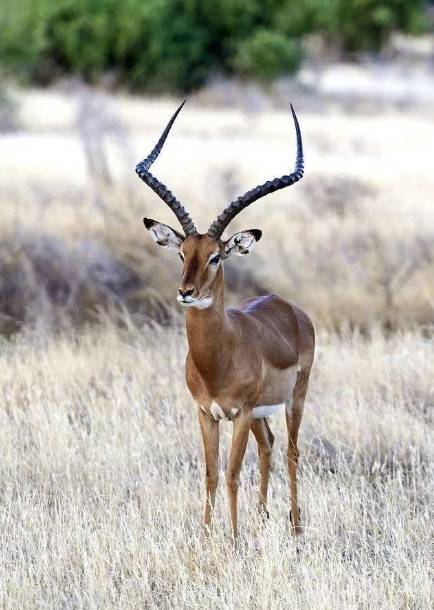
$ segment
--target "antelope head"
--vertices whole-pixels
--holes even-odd
[[[157,158],[176,118],[185,103],[185,100],[173,115],[156,145],[149,155],[136,166],[136,173],[169,207],[173,211],[182,227],[184,235],[167,225],[144,217],[144,223],[151,236],[158,245],[177,251],[183,263],[182,279],[179,286],[177,299],[183,306],[204,309],[212,304],[217,287],[223,284],[222,262],[233,254],[243,256],[252,250],[263,234],[259,229],[248,229],[235,234],[227,240],[221,240],[223,232],[235,216],[256,200],[273,192],[292,185],[303,177],[304,166],[302,140],[299,124],[292,105],[291,110],[295,126],[297,145],[295,168],[292,173],[266,182],[243,194],[229,204],[212,224],[205,235],[199,233],[185,208],[176,198],[169,189],[149,172],[149,168]]]

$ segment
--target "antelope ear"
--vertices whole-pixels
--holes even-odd
[[[262,237],[262,232],[257,229],[251,229],[236,233],[228,240],[224,243],[224,259],[232,255],[232,254],[241,255],[246,255],[255,247],[256,243]]]
[[[167,225],[151,219],[145,218],[143,221],[146,228],[156,243],[161,246],[167,248],[179,250],[181,245],[185,238],[185,237]]]

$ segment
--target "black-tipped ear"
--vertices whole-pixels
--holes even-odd
[[[151,219],[149,219],[145,217],[143,220],[144,226],[145,224],[146,229],[150,230],[153,225],[157,224],[157,222]]]
[[[262,236],[262,232],[258,229],[248,229],[235,234],[230,239],[226,241],[224,245],[223,258],[227,258],[233,254],[240,255],[246,255],[251,251]]]
[[[258,229],[250,229],[249,231],[254,237],[256,241],[256,242],[260,240],[262,236],[262,231]]]
[[[144,218],[143,221],[146,228],[149,232],[151,236],[158,245],[168,248],[179,250],[183,241],[184,241],[185,237],[169,226],[152,219]]]

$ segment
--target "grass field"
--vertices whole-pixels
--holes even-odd
[[[153,245],[140,220],[146,215],[176,226],[173,214],[135,177],[132,167],[151,148],[178,101],[114,96],[76,86],[72,90],[17,91],[10,132],[0,134],[2,223],[0,229],[0,536],[0,608],[79,609],[198,608],[429,609],[433,598],[432,562],[434,479],[433,416],[434,396],[434,215],[432,211],[434,136],[432,108],[409,105],[347,108],[328,102],[295,100],[306,147],[306,177],[299,185],[254,204],[231,225],[231,230],[260,227],[265,233],[256,250],[244,259],[225,262],[228,302],[273,291],[304,307],[314,320],[319,342],[301,430],[300,497],[305,534],[297,543],[290,537],[285,424],[277,415],[269,420],[276,438],[270,494],[270,519],[262,525],[255,513],[258,478],[256,447],[250,441],[242,472],[239,545],[235,549],[231,541],[223,474],[231,425],[222,422],[221,476],[213,537],[205,541],[201,527],[204,470],[196,409],[184,383],[185,336],[182,319],[172,306],[181,267],[175,255]],[[199,227],[205,229],[227,201],[264,180],[287,172],[293,161],[295,144],[289,114],[280,107],[257,110],[250,96],[242,108],[212,107],[205,93],[188,102],[154,171],[187,205]]]
[[[250,441],[242,473],[239,548],[232,548],[223,473],[218,495],[215,533],[209,541],[202,537],[203,469],[195,408],[182,380],[185,340],[182,326],[170,329],[118,330],[109,323],[104,328],[48,340],[23,336],[2,346],[0,358],[1,394],[0,420],[2,455],[0,468],[1,608],[228,608],[429,608],[432,598],[433,481],[432,408],[434,393],[432,370],[432,338],[408,332],[386,339],[377,331],[369,342],[354,334],[340,338],[320,332],[317,361],[307,402],[301,436],[300,487],[305,534],[297,544],[289,534],[285,426],[283,418],[269,418],[276,440],[270,494],[270,520],[262,526],[255,514],[258,473],[255,445]],[[224,443],[220,465],[224,468],[231,424],[221,423]]]

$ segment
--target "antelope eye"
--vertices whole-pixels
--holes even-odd
[[[221,257],[220,255],[217,255],[215,256],[209,260],[209,263],[215,265],[220,261]]]
[[[182,260],[180,261],[184,261],[184,255],[183,257],[182,253],[180,253],[178,254],[180,259]]]

